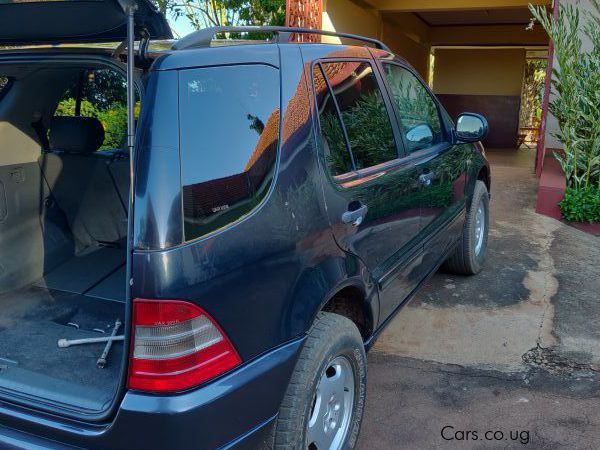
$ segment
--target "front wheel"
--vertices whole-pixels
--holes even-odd
[[[274,432],[274,447],[278,450],[332,450],[351,449],[355,447],[361,425],[366,395],[366,357],[362,338],[355,324],[345,317],[332,313],[321,312],[308,335],[282,403]]]
[[[478,180],[476,183],[472,200],[464,223],[462,235],[455,253],[445,262],[445,268],[452,273],[463,275],[474,275],[481,271],[486,258],[488,238],[489,220],[489,195],[486,186],[482,181]]]

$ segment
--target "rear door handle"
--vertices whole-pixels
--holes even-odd
[[[347,211],[342,214],[342,222],[347,224],[351,224],[354,226],[359,226],[363,221],[368,211],[368,207],[366,205],[362,205],[359,207],[351,211]]]
[[[420,184],[426,186],[430,186],[435,178],[435,173],[433,172],[422,173],[418,178],[418,180]]]

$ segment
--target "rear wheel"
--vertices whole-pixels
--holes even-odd
[[[485,183],[479,180],[476,183],[471,204],[467,214],[463,229],[462,235],[455,253],[445,262],[445,268],[452,273],[464,275],[474,275],[481,271],[486,258],[488,238],[489,220],[489,195]]]
[[[279,450],[326,450],[351,449],[355,447],[362,419],[366,393],[366,358],[363,342],[360,333],[352,321],[340,315],[321,312],[310,331],[283,400],[275,430],[275,448]]]

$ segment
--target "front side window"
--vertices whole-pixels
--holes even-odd
[[[242,219],[258,206],[268,193],[274,177],[279,137],[279,74],[276,68],[257,64],[181,70],[179,76],[179,98],[181,165],[185,239],[189,241],[220,229]]]
[[[347,133],[349,144],[357,170],[377,165],[398,158],[397,149],[388,113],[376,78],[371,65],[367,62],[341,62],[322,62],[322,67],[328,79],[341,115],[342,122]],[[335,150],[342,154],[341,148]]]
[[[443,141],[443,133],[437,106],[433,99],[427,90],[414,74],[399,66],[392,64],[383,64],[384,71],[391,93],[392,98],[398,110],[402,129],[405,134],[409,152],[413,152],[430,147]]]

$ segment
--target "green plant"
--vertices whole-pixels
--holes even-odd
[[[593,10],[587,13],[583,21],[578,6],[568,4],[560,7],[557,21],[542,7],[529,6],[533,14],[546,30],[553,42],[556,63],[553,69],[552,84],[554,97],[549,104],[550,111],[557,119],[559,128],[555,135],[564,145],[564,152],[555,154],[565,174],[567,189],[563,200],[560,204],[563,217],[572,221],[600,221],[600,204],[597,199],[600,191],[600,1],[590,0]],[[589,45],[584,46],[582,36],[588,37]]]
[[[564,153],[555,154],[566,176],[567,187],[577,190],[587,190],[600,187],[600,4],[598,0],[589,0],[593,8],[583,21],[578,6],[566,4],[560,6],[558,20],[554,20],[544,7],[534,7],[530,5],[530,10],[548,33],[554,44],[556,64],[553,69],[552,86],[555,95],[549,105],[550,112],[557,118],[559,129],[554,135],[564,144]],[[590,46],[583,46],[582,34],[589,39]]]
[[[591,188],[583,189],[568,188],[563,199],[560,203],[561,211],[564,218],[570,221],[579,222],[600,222],[600,189],[591,186]]]
[[[184,16],[193,28],[198,29],[214,26],[259,25],[284,25],[285,19],[285,0],[153,0],[163,14],[169,13],[176,19]],[[264,39],[270,37],[271,33],[251,33],[243,35],[232,33],[229,38]]]
[[[523,128],[538,128],[542,113],[542,106],[544,91],[544,87],[547,65],[547,59],[528,59],[526,62],[524,80],[522,92],[522,103],[520,113],[519,126]]]

